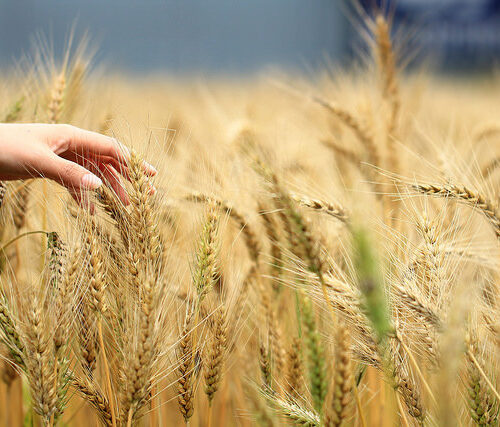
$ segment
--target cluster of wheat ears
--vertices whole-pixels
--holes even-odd
[[[59,67],[41,50],[22,68],[25,78],[6,78],[3,88],[4,122],[70,123],[111,135],[134,149],[125,172],[130,205],[125,207],[107,186],[87,196],[96,207],[94,215],[76,205],[62,188],[47,181],[0,182],[0,319],[1,359],[0,418],[7,425],[145,425],[357,425],[498,425],[500,342],[499,262],[500,214],[498,209],[500,169],[499,81],[441,80],[418,73],[402,75],[388,20],[381,15],[365,23],[372,55],[348,72],[329,70],[310,79],[279,75],[262,81],[193,83],[155,79],[86,78],[88,64],[80,48]],[[141,166],[144,157],[161,171],[155,179],[146,176]]]

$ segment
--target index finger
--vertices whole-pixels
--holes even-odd
[[[121,163],[126,164],[130,158],[130,153],[128,149],[116,139],[96,132],[86,130],[71,126],[68,126],[68,149],[78,154],[86,155],[89,154],[112,157]]]
[[[127,165],[130,159],[130,153],[129,149],[115,138],[111,137],[95,132],[86,130],[71,126],[69,126],[69,150],[81,155],[86,156],[90,155],[101,157],[108,157],[114,159],[123,166]],[[143,164],[144,170],[148,175],[156,175],[156,169],[145,161]]]

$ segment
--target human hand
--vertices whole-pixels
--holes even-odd
[[[123,146],[118,143],[116,139],[69,125],[49,124],[0,124],[0,180],[26,179],[36,177],[49,178],[66,187],[75,200],[83,206],[86,200],[85,191],[98,189],[103,183],[102,178],[110,186],[125,205],[129,204],[128,196],[121,182],[120,175],[127,177],[127,162],[129,158],[129,151]],[[157,172],[150,164],[144,164],[145,173],[153,177]]]

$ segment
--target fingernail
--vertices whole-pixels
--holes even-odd
[[[98,188],[103,184],[101,179],[96,176],[92,174],[88,174],[84,175],[81,182],[83,187],[86,189],[90,190],[94,190]]]
[[[148,168],[155,176],[158,172],[157,169],[149,163],[148,162],[144,162],[146,168]]]

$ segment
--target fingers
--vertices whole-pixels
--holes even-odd
[[[101,179],[90,171],[77,163],[64,159],[55,155],[50,155],[44,162],[43,168],[40,170],[40,174],[57,182],[64,186],[70,190],[94,190],[100,187],[103,183]]]
[[[95,215],[95,204],[89,200],[88,194],[85,192],[72,190],[68,190],[71,196],[77,203],[79,205],[84,209],[88,211],[91,215]]]
[[[101,162],[101,158],[98,158],[94,160],[89,160],[85,162],[83,166],[98,176],[104,178],[105,184],[113,190],[116,195],[125,206],[129,206],[130,201],[126,190],[122,183],[120,175],[113,166],[114,162],[108,163]]]
[[[110,157],[102,156],[98,156],[94,158],[94,162],[97,164],[106,164],[112,166],[114,170],[117,174],[122,176],[129,181],[131,180],[128,166],[124,165],[120,163],[115,159]]]
[[[90,171],[82,166],[70,161],[57,156],[51,153],[43,162],[43,166],[39,171],[40,175],[51,179],[59,183],[68,189],[73,198],[84,208],[88,209],[92,212],[94,207],[88,202],[87,191],[95,190],[100,187],[103,183],[101,179]]]
[[[76,201],[84,208],[94,208],[88,201],[87,192],[98,188],[104,183],[100,177],[104,178],[105,182],[114,192],[125,206],[129,205],[130,201],[126,191],[121,181],[119,173],[110,165],[102,163],[88,162],[83,166],[55,155],[45,162],[45,168],[41,173],[45,176],[65,186]]]
[[[115,193],[124,205],[130,204],[129,198],[120,178],[120,174],[130,181],[129,169],[130,151],[115,139],[98,133],[84,130],[68,125],[53,125],[57,131],[55,136],[52,132],[49,138],[59,141],[51,145],[51,150],[48,161],[43,161],[42,175],[52,179],[66,187],[78,203],[84,207],[85,203],[85,195],[87,190],[95,190],[103,184],[102,177],[106,183]],[[155,168],[144,162],[143,167],[144,173],[150,177],[158,174]],[[153,192],[155,187],[151,187]]]
[[[130,202],[128,195],[121,181],[119,173],[109,164],[103,164],[99,166],[99,168],[102,174],[105,179],[107,185],[112,188],[112,189],[116,195],[126,207],[131,203]]]
[[[122,166],[120,167],[113,166],[119,171],[122,167],[126,167],[130,158],[130,152],[127,147],[120,143],[114,138],[94,132],[81,129],[76,127],[64,125],[67,136],[67,141],[63,146],[68,150],[84,157],[85,158],[91,155],[94,157],[110,158]],[[149,176],[153,176],[157,174],[157,170],[149,163],[143,162],[144,172]]]
[[[66,138],[63,148],[68,150],[84,157],[90,154],[111,157],[115,159],[119,162],[126,165],[130,157],[130,152],[126,147],[120,144],[116,139],[94,132],[85,130],[72,126],[64,125],[64,132]]]

